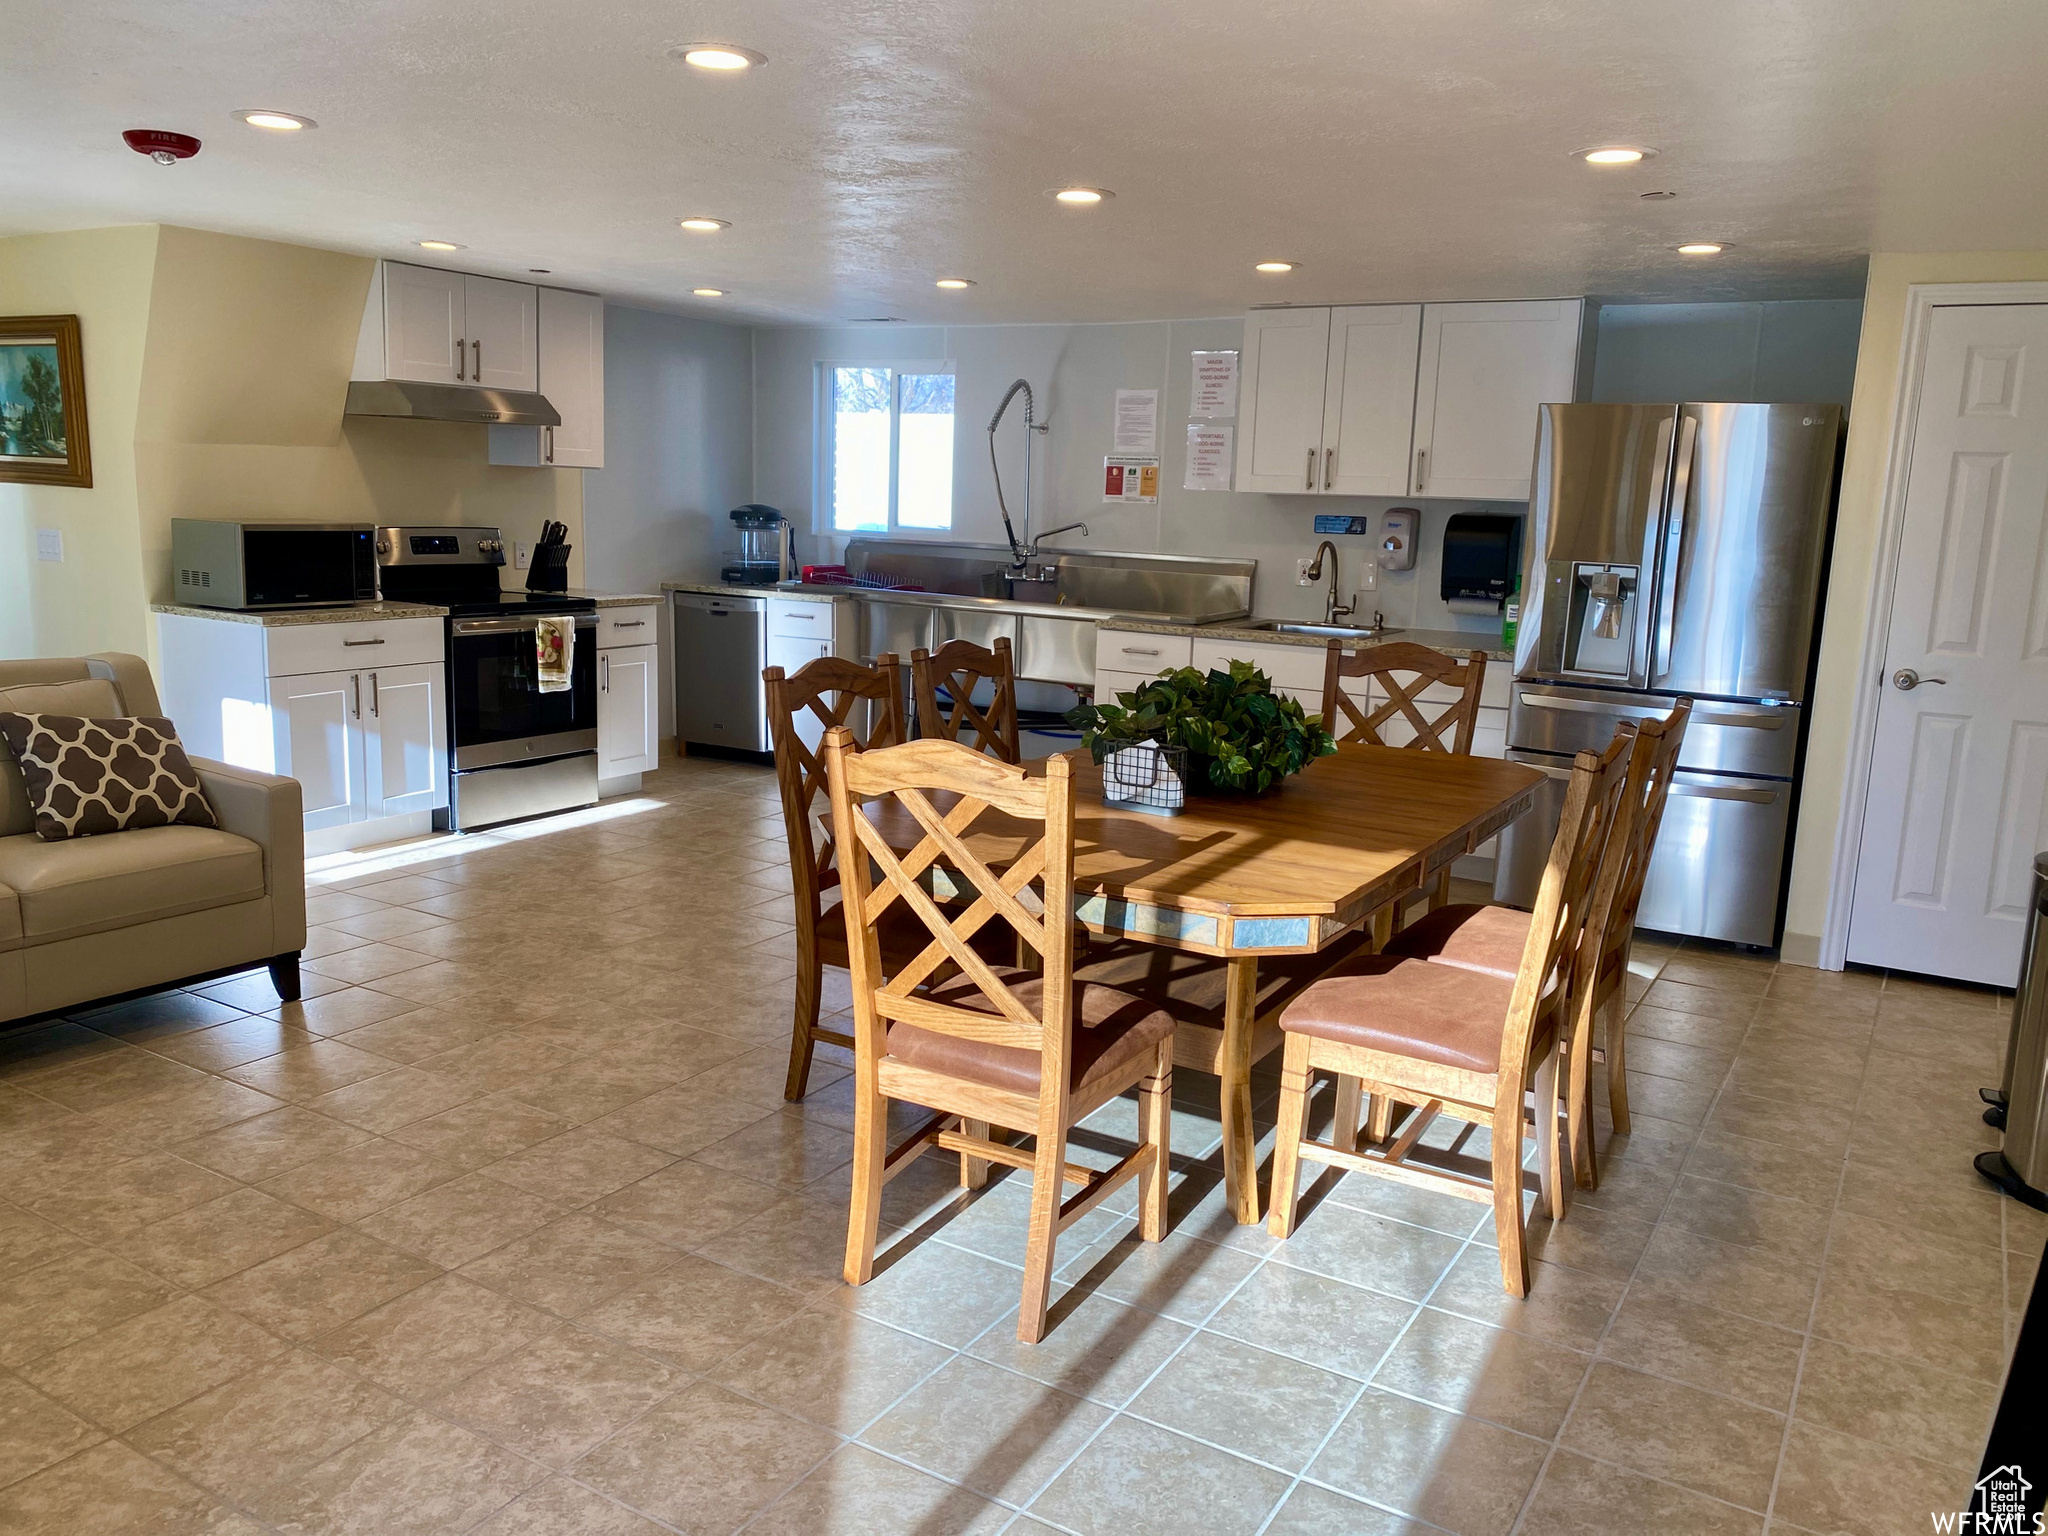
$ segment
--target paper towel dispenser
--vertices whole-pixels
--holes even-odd
[[[1479,612],[1490,604],[1495,612],[1511,591],[1518,570],[1522,518],[1514,516],[1466,512],[1449,518],[1444,534],[1441,565],[1441,597],[1458,611]]]

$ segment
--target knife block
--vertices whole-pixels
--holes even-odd
[[[531,552],[526,587],[529,592],[559,593],[567,590],[567,564],[573,546],[568,543],[534,548]]]

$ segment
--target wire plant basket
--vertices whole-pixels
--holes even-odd
[[[1147,741],[1107,755],[1101,763],[1104,803],[1152,815],[1173,816],[1180,814],[1186,802],[1187,749],[1180,746]]]

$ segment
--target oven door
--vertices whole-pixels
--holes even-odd
[[[452,620],[448,653],[453,768],[456,772],[595,750],[597,739],[597,620],[594,614],[577,614],[569,689],[542,693],[539,683],[535,616]]]

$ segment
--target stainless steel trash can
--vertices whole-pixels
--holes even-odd
[[[2048,1211],[2048,920],[2048,852],[2036,857],[2027,931],[2001,1090],[1986,1090],[1982,1096],[1994,1106],[1986,1119],[2005,1125],[2003,1150],[1983,1152],[1974,1162],[1979,1171],[2013,1197]]]

